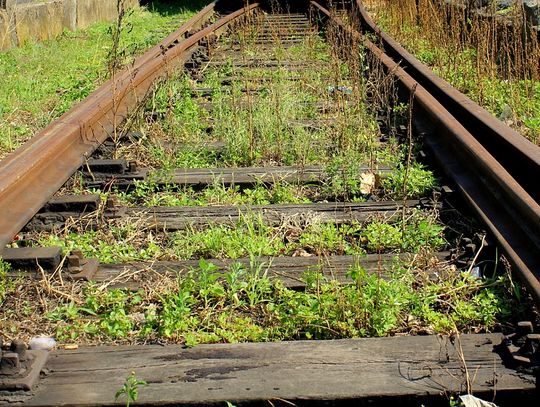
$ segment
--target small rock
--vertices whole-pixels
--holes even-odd
[[[54,338],[50,337],[34,337],[36,338],[31,338],[29,342],[29,348],[32,350],[51,350],[56,346],[56,342]]]
[[[292,257],[312,257],[312,254],[308,253],[308,252],[301,248],[299,248],[293,252]]]
[[[136,323],[144,323],[145,319],[145,314],[141,312],[139,313],[135,313],[130,315],[131,319]]]
[[[518,2],[516,1],[518,0],[496,0],[495,2],[498,10],[503,10],[511,7]]]
[[[342,86],[340,85],[338,86],[328,86],[327,89],[328,93],[333,94],[339,92],[348,95],[352,94],[352,88],[346,86]]]
[[[504,121],[511,120],[513,117],[514,116],[512,108],[507,104],[506,104],[503,109],[503,110],[499,116],[499,120]]]
[[[483,277],[482,274],[481,269],[478,267],[473,267],[471,270],[470,274],[475,278],[480,279]]]
[[[461,395],[463,396],[458,396],[465,407],[497,407],[497,405],[491,402],[486,401],[472,395]]]

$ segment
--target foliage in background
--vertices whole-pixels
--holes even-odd
[[[507,17],[514,22],[509,28],[501,28],[495,20],[483,19],[472,14],[465,15],[449,7],[444,12],[443,2],[436,0],[365,0],[371,13],[375,16],[379,25],[417,57],[454,86],[536,144],[540,145],[540,43],[535,32],[522,31],[521,17],[523,12],[520,7],[512,8]]]

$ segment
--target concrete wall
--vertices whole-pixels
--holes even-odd
[[[16,22],[15,29],[18,44],[22,44],[32,40],[40,41],[55,37],[63,31],[63,6],[61,0],[56,0],[43,3],[29,4],[19,5],[14,8],[15,22]]]
[[[9,18],[7,11],[0,9],[0,50],[6,49],[10,47],[12,42],[10,29]]]
[[[107,6],[96,6],[96,0],[77,0],[77,21],[78,27],[86,27],[96,21],[108,21],[113,20],[116,16],[116,1],[110,0],[107,2]]]
[[[40,41],[56,37],[65,29],[74,30],[78,28],[83,28],[97,21],[113,21],[116,17],[116,0],[47,0],[28,2],[23,3],[19,0],[6,0],[6,10],[0,10],[0,50],[24,44],[29,41]],[[138,0],[124,0],[127,8],[138,6]]]

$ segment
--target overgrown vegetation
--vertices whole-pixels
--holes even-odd
[[[329,73],[325,69],[304,76],[298,81],[290,81],[288,71],[263,72],[259,74],[232,66],[211,71],[206,76],[204,82],[195,84],[186,77],[170,81],[159,89],[151,102],[152,110],[163,115],[165,119],[151,124],[144,132],[151,143],[149,149],[149,164],[157,164],[162,168],[189,167],[282,165],[305,165],[330,161],[335,155],[355,153],[354,159],[359,163],[372,163],[384,147],[377,141],[378,127],[374,119],[367,114],[362,100],[344,99],[342,108],[326,112],[334,103],[337,97],[328,91],[333,82],[328,77]],[[273,79],[255,86],[248,79],[234,82],[230,87],[222,86],[219,78],[233,76],[242,77],[249,74]],[[194,98],[192,94],[198,92],[193,88],[202,89],[210,94],[210,98]],[[223,147],[218,150],[210,151],[203,145],[213,143],[222,143]],[[314,63],[299,60],[298,63]]]
[[[232,59],[218,58],[212,61],[222,65],[206,67],[203,78],[195,80],[187,74],[179,73],[160,85],[153,94],[147,106],[148,114],[140,124],[136,141],[119,147],[114,156],[132,159],[149,168],[155,168],[162,177],[176,168],[196,168],[292,165],[299,166],[322,165],[329,178],[321,187],[311,188],[275,182],[272,191],[264,191],[262,184],[242,190],[220,186],[219,181],[202,192],[156,185],[151,181],[137,182],[133,193],[119,193],[124,203],[148,205],[244,204],[289,203],[330,200],[362,201],[371,195],[395,197],[403,188],[398,177],[405,171],[401,163],[406,152],[394,136],[381,142],[381,131],[374,111],[366,109],[366,93],[375,89],[367,86],[362,74],[366,67],[354,70],[341,60],[339,53],[316,35],[310,35],[303,43],[285,48],[278,44],[270,51],[263,52],[248,41],[242,44],[246,62],[252,63],[254,68],[235,66]],[[427,195],[436,184],[433,174],[413,162],[407,182],[407,196],[416,197]],[[376,174],[378,167],[394,167],[396,172],[380,185]],[[265,60],[277,63],[278,67],[264,67]],[[404,116],[408,111],[400,112],[399,105],[394,116]],[[230,38],[221,47],[230,46]]]
[[[524,26],[523,11],[520,7],[509,8],[505,14],[505,18],[487,19],[473,13],[465,14],[452,7],[444,7],[444,2],[433,0],[364,0],[382,28],[388,32],[423,62],[427,64],[438,74],[482,106],[528,138],[535,144],[540,145],[540,46],[537,33],[528,26]]]
[[[196,190],[191,187],[179,187],[174,185],[164,186],[159,186],[150,182],[136,182],[134,190],[130,192],[116,192],[115,194],[125,205],[158,206],[196,206],[219,205],[260,205],[294,203],[308,203],[323,198],[322,191],[316,186],[291,184],[286,182],[276,182],[269,186],[262,183],[256,184],[252,187],[241,188],[237,185],[225,186],[217,177],[213,184],[201,190]]]
[[[65,31],[59,38],[40,43],[32,43],[0,53],[0,143],[0,159],[65,112],[77,102],[81,100],[106,80],[109,72],[106,57],[111,50],[110,23],[95,23],[87,28],[73,32]],[[152,2],[145,8],[139,8],[127,16],[125,21],[129,29],[123,30],[118,46],[122,51],[121,64],[129,64],[133,58],[174,30],[185,20],[189,18],[205,1],[193,0],[181,5],[162,4],[159,0]]]
[[[166,278],[151,282],[134,292],[123,289],[105,289],[97,285],[75,286],[50,280],[39,291],[48,294],[37,307],[23,308],[18,318],[9,318],[12,309],[22,309],[14,306],[20,296],[10,296],[6,305],[3,331],[24,335],[38,325],[40,332],[52,334],[62,341],[115,341],[146,342],[159,338],[192,346],[200,343],[285,340],[298,339],[328,339],[350,337],[381,336],[403,332],[424,333],[449,332],[455,329],[476,332],[495,329],[499,323],[508,319],[518,306],[509,291],[506,277],[480,279],[439,264],[437,275],[399,262],[382,279],[380,275],[366,272],[361,266],[353,266],[347,275],[352,284],[329,279],[315,269],[306,273],[302,279],[307,289],[298,291],[287,288],[277,279],[270,279],[266,271],[268,265],[253,262],[251,266],[233,265],[224,275],[212,264],[201,259],[199,266],[176,281]],[[21,288],[20,298],[31,298],[30,289]],[[33,320],[29,325],[19,324],[21,318]]]
[[[99,212],[53,233],[26,233],[26,244],[59,245],[66,251],[79,248],[86,257],[96,257],[103,263],[145,262],[138,271],[119,274],[126,277],[100,284],[83,284],[69,281],[59,270],[32,284],[4,284],[5,302],[0,321],[3,333],[25,337],[36,333],[54,335],[59,341],[96,342],[110,341],[133,342],[167,341],[191,346],[201,343],[385,336],[402,333],[445,333],[457,329],[469,332],[490,331],[514,317],[509,310],[518,310],[509,277],[478,278],[434,258],[433,252],[450,248],[437,212],[409,208],[386,216],[373,216],[364,221],[324,222],[312,215],[271,221],[244,207],[237,220],[220,224],[193,224],[171,233],[149,226],[144,216],[105,220]],[[132,159],[165,177],[177,168],[307,165],[320,165],[327,178],[312,184],[289,183],[281,180],[244,187],[224,186],[219,179],[205,188],[185,188],[152,180],[136,182],[128,192],[109,188],[102,196],[117,195],[122,203],[133,206],[254,205],[335,201],[340,202],[428,197],[438,182],[433,173],[414,160],[413,146],[400,146],[394,133],[383,139],[376,113],[384,105],[395,110],[393,126],[407,122],[408,106],[388,104],[384,94],[374,94],[376,75],[366,77],[362,51],[356,43],[344,47],[353,54],[337,49],[343,38],[329,30],[326,44],[315,33],[296,45],[261,51],[254,42],[258,33],[247,27],[236,39],[225,39],[218,47],[240,46],[245,60],[262,61],[255,69],[245,69],[226,57],[222,66],[204,67],[204,78],[179,73],[160,85],[149,100],[146,113],[137,124],[138,136],[118,143],[112,155]],[[290,277],[305,289],[289,289],[280,278],[280,269],[270,276],[271,259],[279,256],[318,257],[320,265]],[[352,255],[359,261],[349,269],[346,278],[326,275],[322,271],[325,259],[332,255]],[[177,277],[158,274],[153,262],[162,260],[199,260],[199,266]],[[119,394],[133,401],[138,383],[134,376],[129,376]],[[380,260],[376,270],[367,271],[359,265],[367,253]],[[210,259],[244,259],[220,270]],[[406,262],[397,258],[389,267],[382,258],[407,252],[412,256]],[[76,192],[90,192],[76,179]],[[380,177],[377,170],[389,166],[388,176]],[[264,67],[264,61],[276,61],[277,67]],[[87,226],[98,221],[99,231]],[[130,289],[110,286],[127,283]]]
[[[343,224],[325,223],[307,215],[302,219],[284,219],[277,224],[266,223],[260,214],[248,212],[240,216],[239,220],[230,224],[218,224],[187,226],[185,230],[164,234],[145,225],[145,219],[124,219],[99,230],[66,230],[62,233],[50,234],[38,239],[38,245],[59,246],[67,251],[76,248],[81,250],[85,256],[98,258],[102,263],[117,263],[140,260],[171,260],[201,258],[235,258],[256,256],[309,255],[325,256],[334,254],[343,255],[356,255],[368,252],[377,253],[402,251],[415,253],[424,250],[440,250],[447,244],[443,236],[444,227],[437,222],[433,214],[410,210],[405,218],[394,219],[391,223],[383,219],[362,223],[355,221]]]

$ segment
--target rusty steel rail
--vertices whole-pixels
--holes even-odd
[[[176,31],[136,60],[134,64],[116,75],[81,102],[32,138],[0,163],[0,254],[4,248],[32,217],[84,162],[86,158],[104,141],[114,133],[116,127],[121,124],[145,97],[157,79],[167,76],[173,68],[186,61],[201,40],[222,34],[227,28],[229,24],[251,13],[260,4],[254,3],[224,17],[207,27],[190,35],[192,31],[206,24],[214,11],[215,2],[205,8]]]
[[[414,93],[413,112],[413,124],[415,132],[422,137],[425,145],[430,148],[434,157],[447,174],[456,184],[463,197],[495,238],[537,301],[540,301],[540,206],[529,191],[531,183],[522,184],[508,171],[507,164],[512,170],[516,165],[525,164],[532,172],[528,175],[534,180],[540,173],[537,157],[540,149],[532,144],[531,151],[521,151],[523,137],[518,135],[520,139],[513,148],[508,148],[506,153],[511,156],[508,160],[499,161],[492,153],[499,149],[491,146],[491,141],[497,146],[513,143],[513,137],[506,139],[508,131],[497,133],[496,141],[478,136],[479,130],[470,124],[470,120],[477,121],[485,115],[478,106],[474,109],[472,100],[463,104],[465,110],[474,110],[470,114],[453,115],[447,108],[446,101],[439,101],[417,78],[406,71],[401,65],[402,58],[396,58],[397,62],[367,38],[362,37],[359,31],[346,24],[339,18],[312,0],[311,5],[347,33],[362,41],[367,50],[381,62],[387,72],[395,76],[401,89],[410,94]],[[436,94],[443,92],[456,96],[459,92],[455,89],[449,90],[447,85]],[[487,124],[495,131],[503,125],[494,125],[491,118]],[[427,74],[428,68],[422,67],[425,76],[434,77],[433,73]],[[512,166],[506,163],[510,160],[516,160]],[[417,71],[422,63],[416,60]]]
[[[459,117],[462,124],[486,149],[528,192],[538,203],[540,199],[540,189],[537,177],[540,173],[540,149],[520,134],[512,129],[433,72],[376,25],[363,6],[361,0],[356,0],[356,14],[359,18],[362,30],[375,35],[379,47],[396,62],[434,97],[455,117]],[[514,161],[519,156],[519,162]]]

